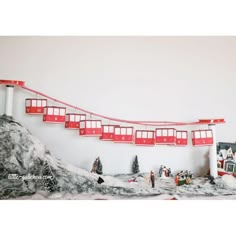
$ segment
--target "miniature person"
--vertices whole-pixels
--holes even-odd
[[[162,175],[163,169],[163,165],[161,165],[159,171],[159,177],[163,176]]]
[[[171,168],[169,168],[168,167],[167,172],[168,177],[171,177]]]
[[[155,178],[154,171],[151,171],[150,174],[150,179],[152,186],[153,189],[155,186]]]

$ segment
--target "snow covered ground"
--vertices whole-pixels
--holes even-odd
[[[168,200],[174,198],[178,200],[232,200],[236,199],[236,180],[234,177],[227,175],[220,177],[215,180],[216,184],[212,186],[207,178],[193,178],[193,184],[189,185],[176,186],[173,177],[163,179],[161,178],[156,178],[156,187],[152,189],[148,181],[148,175],[143,175],[143,177],[138,177],[138,182],[134,182],[128,183],[128,179],[130,179],[131,175],[124,175],[116,176],[116,178],[108,176],[103,176],[105,183],[102,183],[102,185],[112,185],[116,186],[121,181],[124,185],[135,189],[134,193],[130,194],[110,194],[88,193],[74,194],[70,193],[60,192],[49,194],[43,191],[37,193],[31,196],[20,197],[17,199],[26,200],[30,199],[47,200],[115,200]],[[108,183],[105,182],[108,180]]]

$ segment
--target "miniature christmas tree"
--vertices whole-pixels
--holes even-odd
[[[45,161],[43,167],[43,182],[45,189],[49,192],[53,192],[57,190],[57,182],[48,163],[49,162]]]
[[[132,165],[132,173],[135,174],[139,173],[140,172],[139,167],[138,159],[137,155],[136,155]]]
[[[102,175],[103,173],[103,169],[102,171],[103,167],[100,159],[98,156],[97,161],[97,166],[96,173]]]

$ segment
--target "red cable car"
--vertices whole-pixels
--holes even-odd
[[[211,129],[207,129],[209,130],[196,130],[192,131],[192,142],[193,146],[199,146],[212,145],[213,143],[213,134]]]
[[[157,128],[156,131],[156,136],[155,138],[156,144],[171,144],[175,145],[176,143],[176,130],[173,128]]]
[[[25,112],[28,114],[43,114],[44,112],[44,107],[48,106],[47,105],[47,99],[38,99],[32,98],[29,98],[25,99]]]
[[[57,123],[63,123],[65,122],[65,118],[66,108],[64,107],[51,106],[47,106],[45,107],[44,108],[43,120],[44,122]]]
[[[133,141],[133,127],[115,127],[114,138],[114,142],[128,143],[132,143]]]
[[[101,120],[84,120],[80,121],[80,127],[79,134],[82,136],[101,136],[102,134]]]
[[[80,121],[85,120],[86,120],[86,115],[84,114],[71,113],[67,113],[65,119],[65,128],[72,129],[79,129],[80,127]]]
[[[188,132],[186,131],[176,130],[176,145],[179,146],[186,146],[188,143]]]
[[[151,146],[155,145],[155,142],[154,131],[148,130],[136,130],[135,135],[135,144],[138,145],[142,145]]]
[[[101,140],[105,140],[110,141],[114,140],[114,133],[115,127],[120,127],[117,125],[102,125],[102,136],[100,138]]]

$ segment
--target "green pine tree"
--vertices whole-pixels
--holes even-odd
[[[45,189],[49,192],[53,192],[57,190],[57,181],[53,174],[51,169],[48,163],[48,161],[45,161],[43,167],[43,182]]]
[[[139,169],[138,156],[136,155],[132,165],[132,173],[135,174],[139,173],[141,171]]]
[[[103,167],[100,159],[98,156],[97,162],[97,166],[96,173],[100,175],[104,174],[103,173]]]

